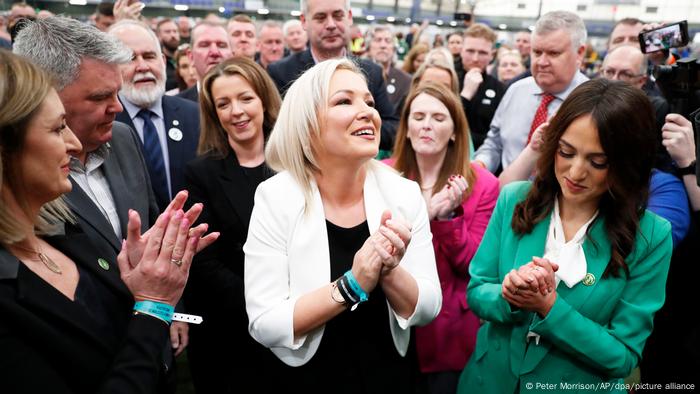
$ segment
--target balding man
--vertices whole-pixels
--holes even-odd
[[[649,82],[648,73],[648,62],[646,57],[641,51],[638,46],[626,45],[621,45],[615,47],[609,51],[603,62],[600,73],[603,78],[610,79],[621,80],[629,83],[636,87],[646,91]],[[650,100],[656,111],[656,121],[659,131],[664,124],[666,115],[669,113],[669,106],[666,100],[660,95],[646,93]]]
[[[233,56],[226,30],[221,24],[203,21],[193,28],[191,34],[192,44],[188,56],[198,75],[198,80],[201,81],[209,70],[225,60]],[[184,98],[199,103],[199,83],[189,88],[178,94],[178,97]]]
[[[573,89],[589,79],[578,71],[584,55],[587,35],[585,26],[579,15],[566,11],[553,11],[544,15],[537,21],[531,43],[531,62],[532,76],[518,81],[509,87],[497,109],[492,121],[485,141],[475,154],[475,162],[480,163],[493,172],[497,172],[500,166],[506,168],[520,153],[528,142],[532,132],[555,112]]]

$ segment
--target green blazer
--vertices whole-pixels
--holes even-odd
[[[626,393],[622,381],[639,363],[644,345],[653,328],[653,315],[664,303],[666,279],[672,251],[671,226],[667,221],[648,211],[643,215],[633,251],[626,260],[630,271],[629,278],[622,272],[620,277],[602,277],[611,255],[611,247],[604,230],[604,220],[595,220],[583,245],[589,273],[596,279],[592,282],[585,280],[570,288],[564,284],[558,285],[556,302],[546,317],[541,319],[536,313],[520,310],[513,311],[501,294],[502,281],[508,272],[530,262],[533,256],[543,256],[550,221],[549,217],[536,225],[531,233],[520,237],[513,233],[511,222],[515,205],[524,199],[531,186],[530,182],[517,182],[504,187],[481,244],[470,266],[467,299],[470,308],[485,322],[479,330],[475,350],[460,377],[458,393],[592,392],[598,385],[598,391]],[[529,330],[540,335],[539,346],[532,339],[528,345],[526,338]]]

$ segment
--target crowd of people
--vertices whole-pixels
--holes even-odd
[[[498,45],[498,36],[487,24],[475,23],[431,43],[417,24],[399,41],[391,25],[373,25],[363,35],[355,25],[348,0],[302,0],[299,20],[260,23],[241,13],[223,22],[216,14],[194,23],[188,18],[141,18],[142,2],[100,3],[90,24],[65,16],[41,15],[24,2],[12,5],[0,49],[0,325],[0,393],[175,393],[178,389],[176,357],[186,357],[196,393],[236,393],[255,387],[258,393],[516,393],[532,391],[577,391],[644,392],[658,383],[689,391],[697,387],[698,325],[685,317],[692,306],[700,204],[693,116],[680,112],[649,74],[650,65],[674,63],[670,52],[642,53],[636,38],[640,31],[657,27],[632,18],[620,19],[609,36],[607,52],[594,79],[584,72],[588,38],[585,22],[575,13],[554,10],[541,16],[531,31],[515,32],[513,45]]]

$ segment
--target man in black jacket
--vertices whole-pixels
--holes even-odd
[[[268,66],[268,72],[276,84],[281,94],[285,93],[287,89],[303,72],[312,67],[315,63],[334,58],[351,55],[347,49],[349,42],[349,26],[353,23],[349,0],[308,0],[301,2],[301,21],[308,35],[310,47],[306,50],[292,55]],[[392,150],[398,120],[394,107],[389,100],[387,94],[381,67],[368,60],[356,58],[355,60],[366,75],[369,89],[374,99],[376,108],[382,120],[380,150]]]
[[[496,79],[486,73],[486,68],[492,58],[492,47],[497,37],[493,30],[481,23],[476,23],[464,32],[461,57],[462,65],[461,75],[459,75],[460,85],[460,93],[464,110],[469,123],[471,135],[475,150],[482,144],[489,130],[491,121],[505,91],[503,85]]]

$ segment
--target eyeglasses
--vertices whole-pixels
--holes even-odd
[[[601,74],[604,78],[609,79],[616,79],[627,82],[639,77],[643,76],[645,74],[634,74],[627,70],[616,70],[612,68],[601,68]]]

